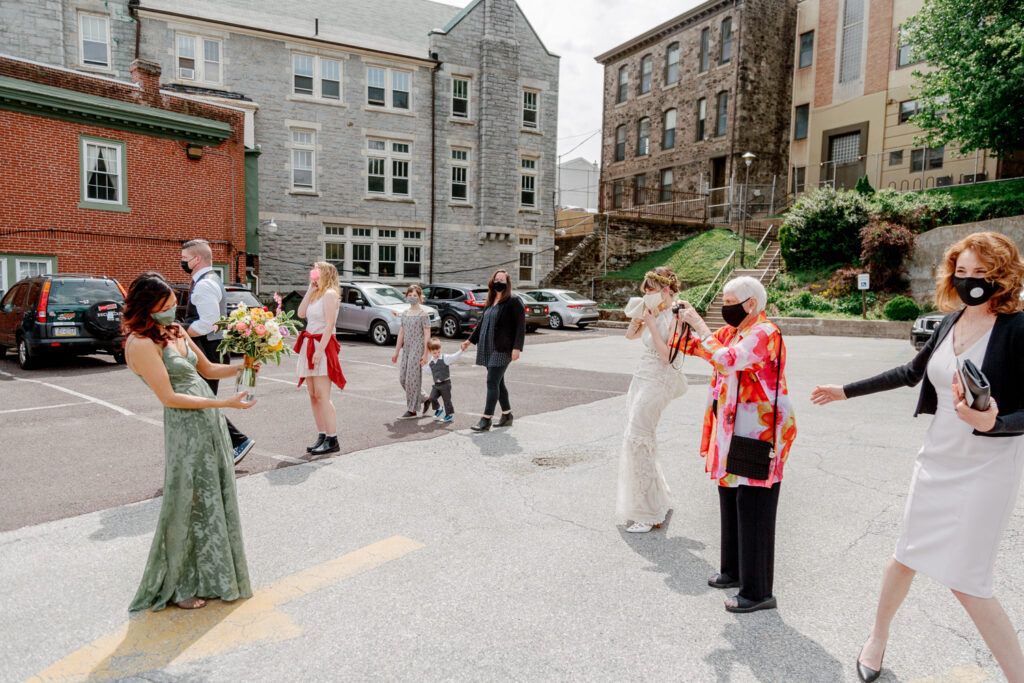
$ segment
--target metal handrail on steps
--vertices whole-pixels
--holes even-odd
[[[703,311],[704,302],[708,294],[722,275],[725,270],[733,260],[738,250],[733,250],[712,281],[708,286],[698,301],[698,304],[693,307],[699,311]],[[715,289],[711,299],[719,292]],[[711,304],[709,300],[707,304]]]
[[[778,268],[772,268],[777,260],[781,260],[781,251],[775,254],[765,266],[764,271],[759,279],[766,289],[771,286],[778,274],[780,269]],[[764,279],[770,271],[774,271],[770,280],[765,284]]]

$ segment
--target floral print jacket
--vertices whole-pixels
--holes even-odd
[[[704,420],[700,453],[705,459],[705,471],[722,486],[733,487],[744,485],[769,487],[782,480],[784,466],[796,435],[795,418],[784,375],[786,352],[781,333],[762,311],[751,325],[741,331],[727,324],[701,341],[692,335],[673,339],[672,344],[688,355],[697,356],[708,361],[714,369]],[[726,463],[733,434],[772,442],[772,422],[777,386],[781,389],[778,399],[778,420],[775,432],[776,449],[767,480],[753,480],[726,472]]]

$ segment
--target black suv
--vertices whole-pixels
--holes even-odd
[[[244,283],[225,283],[226,302],[226,314],[230,315],[240,303],[244,303],[247,308],[263,308],[264,304],[254,295],[248,285]],[[189,302],[190,285],[172,284],[177,298],[176,313],[177,322],[184,322]]]
[[[50,354],[79,355],[102,351],[112,354],[116,363],[124,363],[124,338],[121,328],[125,292],[117,281],[109,277],[72,274],[48,274],[23,279],[13,285],[0,302],[0,356],[5,354],[7,348],[16,349],[20,366],[24,369],[35,367],[44,356]]]
[[[463,284],[431,284],[423,287],[424,303],[437,309],[441,319],[440,332],[445,338],[452,338],[475,328],[479,321],[486,303],[488,290],[486,286]]]

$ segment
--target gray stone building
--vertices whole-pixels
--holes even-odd
[[[672,191],[699,192],[745,182],[744,152],[752,152],[758,157],[750,168],[750,185],[772,183],[773,177],[787,178],[793,50],[786,38],[794,34],[796,0],[710,0],[596,57],[605,68],[604,81],[601,179],[603,207],[631,200],[632,187],[639,186],[647,201],[669,201]],[[727,202],[726,190],[719,190],[711,195],[713,205]]]
[[[161,64],[163,89],[240,108],[247,112],[246,146],[259,150],[259,276],[264,290],[302,288],[312,261],[331,260],[347,278],[369,278],[398,283],[452,280],[483,281],[498,267],[507,267],[522,284],[535,284],[553,267],[558,58],[547,50],[514,0],[476,0],[463,9],[426,0],[313,0],[296,4],[254,0],[42,0],[32,3],[3,3],[0,52],[126,80],[128,64],[136,55]]]

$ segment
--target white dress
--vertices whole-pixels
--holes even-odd
[[[324,296],[307,305],[306,325],[305,330],[312,334],[323,334],[327,328],[327,323],[324,311]],[[307,350],[305,345],[297,356],[297,377],[322,376],[328,375],[326,355],[310,370],[308,363]],[[317,342],[307,339],[305,344]]]
[[[684,394],[687,388],[687,382],[682,370],[685,355],[681,351],[672,366],[665,364],[658,354],[649,330],[645,329],[641,337],[643,351],[627,393],[626,426],[620,460],[617,493],[616,515],[619,519],[655,525],[662,523],[671,506],[670,491],[657,458],[656,429],[663,410],[673,400]],[[657,327],[667,344],[672,339],[674,318],[669,308],[656,318]]]
[[[988,437],[973,435],[971,426],[958,418],[955,412],[951,388],[957,360],[970,359],[981,368],[991,331],[958,357],[954,354],[953,332],[949,333],[934,351],[927,367],[928,377],[937,391],[937,410],[917,458],[901,531],[894,555],[895,559],[957,591],[982,598],[992,598],[994,564],[999,544],[1015,504],[1024,465],[1024,437]]]

